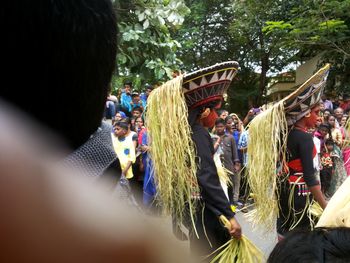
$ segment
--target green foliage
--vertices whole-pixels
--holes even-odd
[[[133,81],[135,89],[141,89],[143,84],[167,80],[171,75],[172,70],[179,67],[180,62],[176,55],[176,51],[181,47],[180,43],[172,38],[170,33],[177,30],[183,22],[185,17],[190,11],[183,1],[171,0],[141,0],[121,1],[114,1],[114,6],[117,13],[119,34],[118,38],[117,73],[117,79],[114,83],[114,89],[119,88],[123,79],[127,78]]]
[[[324,54],[321,62],[330,62],[332,65],[332,70],[328,80],[329,85],[328,90],[337,93],[350,91],[350,34],[350,0],[330,0],[326,1],[316,0],[303,0],[301,5],[295,7],[290,10],[291,15],[287,22],[279,21],[270,21],[265,25],[264,30],[267,34],[285,34],[281,45],[284,47],[294,47],[299,50],[298,57],[301,60],[305,60],[317,54]],[[288,27],[283,27],[288,24]]]

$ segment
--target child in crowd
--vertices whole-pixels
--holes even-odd
[[[114,133],[112,137],[113,146],[119,160],[122,173],[122,178],[124,175],[127,179],[131,179],[133,177],[133,173],[131,167],[132,163],[134,163],[136,159],[135,152],[135,147],[131,136],[126,136],[128,132],[128,123],[119,121],[115,124],[114,129]]]
[[[321,185],[321,189],[323,193],[324,193],[327,197],[333,172],[333,167],[332,153],[334,149],[334,143],[332,139],[327,139],[324,144],[323,150],[321,154],[321,164],[322,168],[320,172]]]

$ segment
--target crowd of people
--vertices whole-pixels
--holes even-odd
[[[262,108],[252,108],[241,122],[240,115],[221,110],[223,96],[239,69],[238,63],[234,61],[223,62],[185,75],[174,72],[174,79],[155,89],[148,85],[142,94],[133,92],[131,82],[126,82],[119,97],[110,93],[112,75],[115,69],[117,52],[117,29],[116,16],[110,0],[93,1],[89,0],[54,1],[19,1],[4,4],[1,19],[8,30],[4,31],[2,55],[4,83],[11,83],[0,90],[0,121],[3,125],[0,136],[0,144],[3,151],[0,156],[1,178],[1,244],[5,245],[0,261],[9,262],[33,261],[38,262],[186,262],[191,260],[167,239],[137,210],[120,204],[124,201],[111,197],[122,188],[128,190],[137,198],[133,206],[151,207],[161,195],[160,206],[167,207],[174,216],[174,230],[178,229],[179,223],[185,223],[188,228],[191,252],[198,250],[199,256],[207,256],[232,238],[241,239],[242,230],[235,215],[238,211],[244,212],[249,193],[249,163],[251,159],[251,122],[262,112]],[[348,104],[340,105],[342,113],[335,107],[335,118],[329,110],[329,102],[323,100],[324,109],[313,106],[293,124],[301,126],[305,138],[319,140],[319,166],[324,193],[330,197],[346,175],[339,176],[338,170],[347,170],[347,138],[346,122],[341,115],[348,112]],[[145,114],[150,108],[162,113],[160,118],[147,119]],[[318,129],[305,131],[305,127],[313,128],[310,123],[319,116]],[[49,89],[53,89],[55,102],[43,96]],[[220,216],[225,216],[230,226],[226,228],[219,221]],[[318,185],[309,185],[318,189],[312,193],[319,198]],[[18,61],[25,70],[19,72]],[[165,131],[172,132],[169,137]]]
[[[128,167],[128,178],[133,181],[135,194],[140,198],[144,192],[145,204],[150,205],[152,200],[147,192],[149,180],[144,180],[146,171],[149,179],[151,171],[147,153],[147,134],[145,124],[145,111],[147,103],[147,98],[153,89],[151,85],[146,84],[144,91],[140,94],[132,91],[132,82],[126,81],[118,96],[108,95],[106,103],[104,119],[114,126],[113,138],[125,137],[130,149],[130,160],[133,165]],[[320,108],[318,119],[315,127],[308,130],[313,137],[317,150],[317,157],[314,161],[316,170],[321,183],[323,193],[329,199],[344,180],[350,173],[350,152],[349,131],[345,128],[349,117],[350,106],[346,94],[343,102],[329,101],[324,94],[319,104]],[[230,113],[224,109],[217,109],[218,117],[215,122],[215,126],[210,131],[212,136],[215,152],[219,155],[221,162],[230,173],[231,182],[230,195],[230,202],[242,212],[247,212],[245,205],[249,198],[249,190],[246,179],[245,167],[247,163],[248,131],[249,123],[255,116],[263,112],[262,106],[250,109],[243,118],[235,113]],[[126,129],[123,134],[118,133],[120,129]],[[155,188],[150,192],[155,196]],[[121,154],[116,150],[120,161]]]

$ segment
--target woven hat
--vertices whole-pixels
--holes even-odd
[[[223,97],[223,95],[227,90],[231,82],[237,73],[239,65],[236,61],[226,61],[228,62],[219,63],[212,66],[201,69],[184,75],[182,85],[187,105],[189,109],[195,108],[213,101],[220,101]]]
[[[328,64],[319,70],[296,90],[285,98],[283,99],[284,103],[284,107],[288,124],[288,125],[292,125],[303,117],[310,112],[313,107],[320,102],[322,93],[323,93],[330,67],[330,64]]]

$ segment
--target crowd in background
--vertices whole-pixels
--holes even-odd
[[[151,206],[156,192],[153,180],[151,165],[148,154],[147,130],[145,126],[144,113],[147,106],[147,98],[154,88],[150,85],[145,85],[143,93],[133,92],[131,82],[125,82],[117,97],[110,94],[107,98],[104,119],[113,125],[113,144],[121,164],[122,174],[130,180],[133,192],[139,202],[147,207]],[[342,101],[332,101],[323,96],[320,105],[320,115],[316,127],[309,131],[313,136],[316,149],[318,154],[314,161],[314,167],[322,186],[322,190],[326,197],[331,197],[350,172],[350,152],[349,133],[346,128],[350,106],[350,97],[345,95]],[[238,113],[230,113],[224,109],[217,110],[218,116],[214,128],[210,131],[213,141],[213,145],[220,164],[224,166],[231,180],[231,184],[228,188],[228,197],[232,205],[243,212],[247,212],[247,207],[252,201],[249,195],[249,187],[246,182],[246,176],[245,167],[247,163],[247,149],[249,145],[249,123],[259,114],[263,111],[262,106],[250,109],[244,117],[240,117]]]

